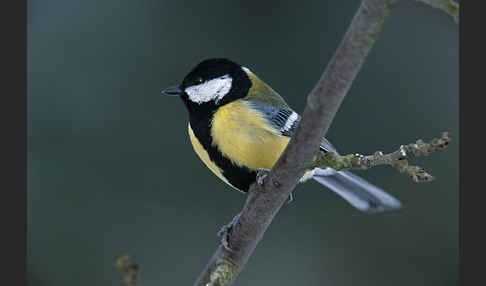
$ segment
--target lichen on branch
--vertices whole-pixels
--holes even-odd
[[[427,156],[432,153],[446,148],[451,140],[451,132],[444,132],[441,137],[432,139],[428,144],[419,139],[414,143],[399,146],[399,149],[391,153],[385,154],[379,150],[372,155],[351,154],[345,155],[339,155],[330,152],[326,153],[318,153],[311,164],[311,168],[320,167],[330,167],[338,171],[358,169],[367,169],[381,165],[389,165],[394,167],[402,173],[406,174],[415,182],[427,182],[431,181],[435,178],[426,172],[423,168],[417,166],[409,165],[407,158],[412,158],[422,156]]]
[[[234,276],[234,275],[238,273],[239,269],[239,266],[231,261],[227,259],[222,258],[217,264],[216,267],[210,276],[210,281],[204,286],[220,286],[227,285]]]

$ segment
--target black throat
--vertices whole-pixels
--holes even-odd
[[[223,175],[229,182],[233,186],[243,192],[247,192],[251,184],[255,182],[257,173],[243,166],[234,165],[231,160],[224,156],[214,144],[211,135],[211,122],[213,117],[212,114],[204,118],[194,116],[190,116],[190,124],[194,134],[207,152],[210,158],[222,171]]]

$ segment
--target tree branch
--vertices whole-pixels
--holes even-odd
[[[457,24],[459,20],[459,5],[456,1],[452,0],[417,0],[433,7],[441,10],[453,17],[454,20]]]
[[[327,131],[341,103],[348,91],[368,53],[372,47],[395,1],[391,0],[363,0],[334,57],[313,90],[307,98],[307,104],[300,122],[286,149],[261,185],[253,184],[250,188],[244,207],[233,226],[228,230],[227,239],[231,251],[220,245],[204,270],[194,285],[210,286],[215,285],[230,285],[242,270],[276,214],[287,199],[311,162],[318,149],[321,139]]]
[[[400,146],[399,150],[385,155],[379,150],[372,155],[364,156],[360,154],[338,155],[330,152],[326,153],[318,153],[311,164],[311,168],[320,167],[330,167],[337,171],[351,170],[356,169],[367,169],[381,165],[389,165],[395,167],[401,172],[407,174],[415,182],[427,182],[435,179],[421,167],[409,165],[405,158],[412,158],[422,156],[427,156],[431,153],[444,149],[449,143],[452,135],[448,132],[444,132],[441,138],[435,138],[428,143],[418,140],[414,143]]]
[[[126,286],[139,286],[139,265],[130,263],[130,258],[128,254],[122,254],[115,259],[115,264],[118,270],[122,273],[123,277],[123,280]]]

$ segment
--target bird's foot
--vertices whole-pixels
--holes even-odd
[[[218,233],[218,237],[220,237],[222,246],[228,251],[231,252],[233,252],[233,248],[232,250],[229,246],[228,236],[229,238],[229,233],[232,229],[234,225],[235,225],[241,214],[241,212],[240,212],[233,218],[231,222],[221,227],[221,228]]]
[[[270,171],[270,169],[263,168],[259,168],[258,167],[257,172],[256,180],[259,185],[263,185],[264,181],[264,180],[268,175]]]

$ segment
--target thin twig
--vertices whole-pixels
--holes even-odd
[[[358,169],[367,169],[381,165],[389,165],[395,167],[401,172],[407,174],[415,182],[428,182],[434,180],[433,176],[429,174],[422,168],[417,166],[409,165],[406,158],[412,158],[422,156],[428,156],[429,154],[446,148],[451,140],[451,133],[445,131],[440,138],[435,138],[426,144],[423,140],[418,140],[414,143],[400,146],[399,150],[388,154],[384,154],[380,151],[375,152],[374,154],[365,156],[360,154],[338,155],[330,152],[326,153],[318,153],[311,164],[311,168],[320,167],[330,167],[338,171]]]
[[[453,0],[417,0],[433,7],[441,10],[453,17],[454,20],[457,24],[459,21],[459,3]]]
[[[220,245],[194,285],[201,286],[230,285],[242,270],[276,214],[288,197],[310,164],[318,149],[319,144],[329,127],[334,116],[379,34],[380,30],[392,7],[394,0],[363,0],[334,57],[311,93],[307,99],[307,103],[302,119],[286,149],[261,185],[255,183],[251,186],[244,206],[240,216],[229,230],[227,236],[227,241],[232,251]]]
[[[128,254],[122,254],[115,259],[115,264],[118,270],[122,273],[123,277],[123,280],[126,286],[140,286],[139,279],[139,265],[130,263],[130,258]]]

